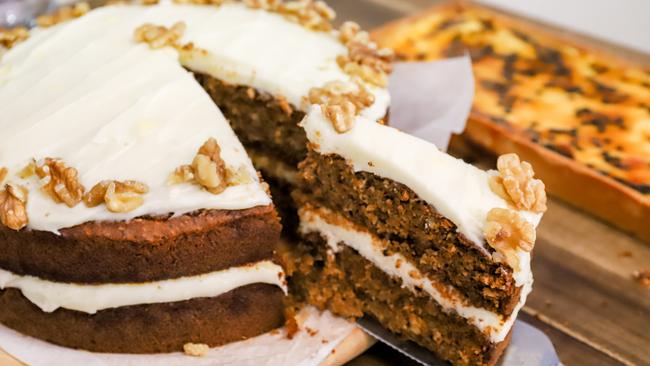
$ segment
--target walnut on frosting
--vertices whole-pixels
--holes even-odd
[[[187,343],[183,345],[183,350],[186,355],[197,357],[201,357],[206,355],[210,349],[210,347],[206,344]]]
[[[109,211],[117,213],[121,213],[130,212],[141,206],[144,202],[142,195],[148,193],[149,187],[143,183],[131,180],[123,181],[106,180],[96,184],[83,198],[84,202],[87,207],[95,207],[104,203]]]
[[[12,48],[16,44],[25,40],[29,37],[29,33],[26,27],[15,27],[17,28],[7,29],[0,28],[0,47],[8,49]]]
[[[323,88],[312,88],[307,97],[303,101],[304,104],[317,104],[321,106],[324,115],[333,125],[336,131],[340,133],[344,133],[350,130],[354,125],[355,118],[363,109],[368,107],[374,103],[374,95],[369,92],[361,83],[356,83],[337,81],[328,82]]]
[[[489,183],[492,191],[508,201],[513,206],[519,210],[526,210],[538,213],[546,212],[547,207],[546,205],[547,199],[543,182],[534,178],[534,172],[532,167],[528,162],[520,161],[519,157],[515,154],[506,154],[499,157],[497,162],[498,176],[491,176]]]
[[[384,87],[388,84],[388,79],[387,75],[392,71],[392,63],[394,55],[391,49],[379,49],[375,43],[371,42],[368,33],[362,30],[358,24],[353,22],[346,22],[339,28],[339,40],[346,45],[348,51],[348,55],[341,55],[337,57],[337,63],[345,72],[352,76],[357,77],[370,84],[380,87]]]
[[[7,227],[17,231],[25,227],[28,223],[28,218],[26,208],[28,193],[27,189],[23,186],[11,184],[6,184],[3,189],[0,189],[0,222]]]
[[[8,169],[5,167],[0,167],[0,183],[1,185],[8,173]]]
[[[86,188],[78,181],[78,173],[76,169],[68,166],[60,159],[49,158],[45,158],[42,163],[34,168],[35,173],[41,181],[41,189],[57,203],[63,203],[70,207],[76,206],[82,199]]]
[[[370,41],[369,33],[362,30],[361,26],[357,23],[352,21],[345,21],[341,26],[338,31],[339,39],[342,43],[346,45],[351,42],[355,41],[358,42],[369,43]]]
[[[218,194],[224,191],[228,186],[226,165],[220,155],[221,150],[215,138],[209,138],[199,149],[191,164],[181,166],[175,169],[169,177],[168,182],[172,184],[185,183],[194,183],[198,184],[208,191],[214,194]]]
[[[532,224],[522,218],[516,211],[500,208],[493,208],[488,212],[484,229],[484,233],[487,243],[496,250],[496,254],[497,259],[502,259],[514,269],[519,271],[519,258],[517,254],[520,251],[530,252],[533,248],[535,242],[536,236],[535,230]]]
[[[282,0],[243,0],[244,4],[252,8],[268,10],[272,11],[277,10],[278,10],[280,5],[282,2]]]
[[[221,5],[224,3],[230,1],[228,0],[173,0],[174,3],[181,4],[185,4],[204,5]]]
[[[86,2],[80,2],[73,5],[61,7],[52,13],[42,15],[36,18],[36,23],[41,27],[48,27],[53,26],[62,22],[66,21],[83,16],[91,9],[89,4]]]
[[[277,8],[277,11],[288,19],[296,22],[309,29],[321,31],[330,31],[332,27],[331,21],[335,19],[336,15],[333,9],[329,7],[324,1],[304,0],[295,0],[297,1],[280,2]]]
[[[348,101],[344,101],[342,104],[324,105],[323,110],[324,116],[332,123],[335,130],[339,133],[345,133],[353,128],[356,114],[356,110],[355,105]]]
[[[178,42],[185,32],[186,26],[184,22],[176,22],[169,28],[148,23],[142,25],[135,30],[134,37],[137,42],[147,43],[151,49],[158,49],[169,46],[177,48],[183,47]]]

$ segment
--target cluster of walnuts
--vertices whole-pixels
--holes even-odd
[[[497,259],[503,260],[515,269],[519,269],[519,258],[516,253],[521,250],[528,252],[532,250],[536,237],[533,225],[521,217],[518,211],[522,210],[540,214],[546,211],[546,203],[547,199],[543,182],[534,178],[534,171],[529,163],[520,161],[519,157],[515,154],[506,154],[498,157],[497,166],[499,174],[490,177],[489,183],[491,190],[505,200],[510,208],[493,208],[488,213],[484,233],[487,243],[496,250]]]

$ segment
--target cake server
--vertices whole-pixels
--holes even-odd
[[[362,329],[380,341],[422,365],[429,366],[445,366],[448,364],[439,359],[432,353],[426,349],[418,345],[413,342],[404,340],[391,333],[381,326],[377,321],[372,318],[366,316],[357,320],[357,325],[361,327]]]
[[[554,347],[549,338],[540,330],[518,319],[514,325],[512,338],[509,346],[504,353],[497,365],[502,366],[562,366]],[[426,349],[412,342],[401,339],[388,331],[372,318],[366,316],[357,320],[357,325],[370,335],[411,359],[422,365],[435,366],[449,365]]]

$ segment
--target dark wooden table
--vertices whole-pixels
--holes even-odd
[[[650,365],[650,288],[645,288],[632,279],[634,270],[650,269],[650,245],[633,238],[559,201],[551,199],[548,210],[539,229],[533,264],[535,279],[534,289],[519,318],[543,330],[553,342],[563,363],[569,365]],[[327,0],[337,12],[339,20],[354,20],[369,30],[393,20],[422,10],[438,2],[427,0]],[[354,365],[411,365],[410,361],[383,345],[378,344],[349,364]],[[617,53],[623,53],[636,61],[649,62],[650,57],[591,40],[586,40],[599,46],[614,48]],[[486,156],[480,165],[493,164]]]

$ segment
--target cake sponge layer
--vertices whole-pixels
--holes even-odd
[[[367,172],[357,172],[342,158],[333,154],[323,155],[311,150],[307,159],[300,165],[302,183],[294,196],[299,205],[309,204],[330,209],[357,225],[365,228],[388,243],[388,253],[401,253],[421,271],[434,280],[454,287],[463,292],[471,304],[506,315],[511,313],[519,301],[519,293],[510,268],[494,261],[479,248],[458,232],[456,226],[429,204],[421,199],[407,186]]]
[[[172,218],[141,218],[124,222],[93,222],[62,230],[60,236],[49,232],[33,231],[14,231],[0,225],[0,267],[19,275],[29,275],[56,282],[102,283],[147,282],[202,274],[272,258],[281,230],[279,219],[272,205],[242,210],[208,210]]]
[[[457,365],[490,365],[494,364],[509,341],[509,336],[500,343],[491,343],[487,336],[454,312],[445,312],[426,292],[416,293],[403,287],[401,282],[389,276],[349,247],[345,246],[337,253],[328,252],[326,241],[317,232],[305,236],[303,242],[292,249],[293,262],[297,264],[288,268],[290,291],[296,302],[306,302],[323,309],[328,309],[338,315],[349,317],[360,317],[366,314],[375,318],[387,329],[407,339],[415,342],[433,351],[436,355]]]
[[[21,295],[20,291],[14,289],[0,290],[0,322],[22,333],[70,348],[79,348],[95,352],[126,353],[160,353],[181,351],[185,343],[202,343],[215,346],[241,340],[267,332],[283,324],[283,291],[280,287],[264,284],[253,284],[238,288],[215,298],[199,298],[181,302],[131,306],[104,310],[93,315],[69,310],[59,309],[52,313],[45,313]]]

